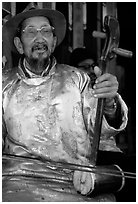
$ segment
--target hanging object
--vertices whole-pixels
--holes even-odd
[[[86,2],[81,3],[84,5],[82,5],[83,7],[83,29],[86,30],[87,26],[87,6]]]
[[[41,9],[46,8],[54,10],[56,9],[56,2],[37,2],[38,7]]]
[[[68,36],[68,45],[69,43],[68,49],[70,53],[73,51],[73,44],[72,46],[73,38],[73,3],[72,2],[68,2],[68,31],[69,29]]]
[[[38,4],[42,4],[42,8],[52,9],[55,10],[56,6],[56,2],[45,2],[47,1],[44,2],[40,3],[42,2],[39,3],[38,1]]]
[[[51,9],[56,10],[56,2],[51,2]]]
[[[37,2],[37,4],[40,10],[41,9],[43,8],[43,2]]]
[[[11,2],[11,15],[14,16],[16,15],[16,2]]]
[[[68,2],[68,50],[71,54],[73,50],[73,9],[72,11],[73,3],[72,2]]]
[[[83,47],[84,36],[83,23],[83,17],[82,13],[83,11],[83,7],[81,2],[74,2],[73,5],[73,49],[80,47]]]
[[[71,32],[72,28],[72,22],[73,24],[72,19],[72,15],[73,17],[72,12],[72,2],[69,2],[68,5],[68,17],[69,21],[68,19],[69,25],[69,29]]]

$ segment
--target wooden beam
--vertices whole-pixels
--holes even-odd
[[[14,16],[16,15],[16,2],[11,2],[11,15]]]
[[[83,27],[83,6],[81,2],[74,2],[73,5],[73,49],[77,48],[78,47],[83,47],[84,44],[83,43],[84,38]]]
[[[55,10],[56,8],[56,2],[42,2],[44,3],[40,3],[42,4],[42,8],[52,9]],[[40,4],[39,2],[38,4]]]

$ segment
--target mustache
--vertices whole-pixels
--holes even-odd
[[[32,51],[39,50],[39,49],[43,49],[47,51],[48,49],[48,47],[46,43],[35,43],[32,48]]]

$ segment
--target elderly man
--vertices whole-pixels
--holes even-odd
[[[125,128],[127,123],[127,108],[121,97],[117,92],[118,88],[118,83],[116,79],[113,75],[109,74],[100,75],[100,69],[95,66],[95,73],[97,77],[95,85],[92,90],[90,84],[90,79],[87,74],[73,67],[63,64],[57,64],[56,60],[52,54],[56,46],[60,44],[64,38],[66,29],[66,22],[64,16],[59,11],[44,9],[34,9],[19,14],[8,21],[4,26],[3,33],[5,28],[9,33],[9,38],[13,53],[17,49],[22,56],[20,60],[17,68],[13,68],[11,72],[7,73],[4,77],[3,92],[3,191],[3,201],[87,201],[96,201],[96,198],[93,199],[88,196],[93,189],[93,174],[89,172],[73,170],[60,167],[58,162],[70,163],[80,165],[90,165],[91,149],[91,145],[90,141],[92,141],[96,110],[97,99],[101,97],[106,97],[100,145],[99,148],[103,150],[119,151],[115,143],[114,137],[117,133]],[[116,118],[116,113],[119,107],[120,111],[117,124],[113,127],[111,125]]]

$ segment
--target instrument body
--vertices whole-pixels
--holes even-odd
[[[125,183],[125,177],[123,172],[121,168],[117,165],[106,165],[104,166],[96,166],[96,171],[101,173],[99,173],[95,174],[94,185],[93,196],[94,194],[103,193],[113,193],[119,191],[124,187]],[[116,174],[113,173],[115,170]],[[106,172],[106,174],[103,173]]]

